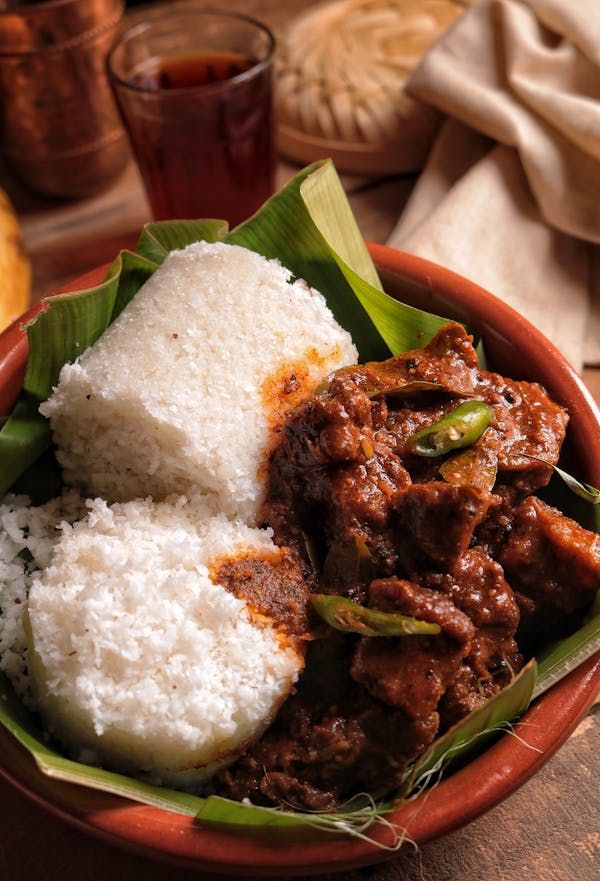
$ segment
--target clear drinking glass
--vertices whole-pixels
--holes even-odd
[[[125,32],[108,55],[108,72],[156,219],[212,217],[226,218],[233,226],[252,214],[273,191],[275,159],[272,110],[272,70],[274,38],[265,25],[242,15],[204,11],[192,3],[172,3],[162,14],[156,14]]]

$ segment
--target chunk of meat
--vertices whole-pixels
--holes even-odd
[[[448,362],[448,367],[452,373],[457,372],[461,373],[464,365],[467,369],[476,371],[479,366],[478,356],[473,344],[473,336],[467,333],[463,326],[455,322],[449,322],[437,331],[424,350],[428,356],[438,359],[442,362]],[[412,354],[422,350],[413,350]]]
[[[300,809],[318,811],[333,810],[343,801],[357,793],[367,791],[375,797],[383,795],[398,786],[411,759],[422,752],[434,739],[439,723],[437,713],[425,720],[413,722],[401,712],[378,706],[373,700],[349,718],[334,705],[320,717],[313,714],[296,715],[296,726],[286,729],[279,719],[255,746],[232,766],[218,773],[215,787],[219,794],[238,800],[249,798],[254,804],[283,804]]]
[[[600,537],[586,530],[577,523],[535,497],[530,497],[521,503],[516,512],[510,534],[499,554],[499,559],[514,590],[534,603],[521,600],[521,609],[526,616],[535,615],[541,607],[549,607],[564,613],[570,613],[585,607],[600,588]]]
[[[494,561],[478,546],[465,551],[457,560],[450,573],[440,574],[429,573],[423,577],[423,585],[441,592],[451,599],[455,606],[467,615],[478,629],[492,629],[500,633],[515,634],[519,620],[519,611],[511,588],[505,579],[502,567]]]
[[[515,490],[506,486],[496,486],[492,495],[489,509],[483,521],[476,531],[474,538],[474,544],[483,548],[489,557],[496,560],[511,531],[517,504]]]
[[[369,605],[377,610],[389,613],[398,613],[439,625],[445,635],[459,644],[468,643],[474,633],[469,621],[453,602],[441,596],[435,591],[399,578],[373,580],[369,589]]]
[[[549,398],[542,386],[538,384],[511,380],[494,373],[480,371],[474,397],[480,398],[495,408],[495,418],[486,435],[485,442],[488,447],[495,449],[498,455],[499,482],[511,484],[521,495],[529,494],[548,483],[552,474],[552,469],[538,459],[554,465],[558,462],[561,446],[564,440],[568,418],[567,412]]]
[[[364,464],[355,463],[338,469],[330,478],[326,489],[330,510],[329,521],[330,525],[329,534],[333,537],[344,536],[349,529],[359,529],[366,526],[380,530],[388,525],[391,510],[399,492],[411,483],[410,477],[397,458],[385,448],[375,452],[371,458]]]
[[[288,419],[280,442],[271,459],[269,496],[272,503],[274,499],[287,500],[302,512],[329,501],[331,478],[341,469],[352,465],[368,466],[375,485],[399,464],[397,457],[385,448],[376,456],[373,437],[374,425],[381,420],[385,404],[381,402],[374,403],[360,391],[352,379],[334,379],[330,392],[309,399],[299,406]],[[356,485],[361,485],[364,491],[366,472],[354,469],[353,474]]]
[[[366,464],[344,465],[331,474],[323,489],[326,495],[320,502],[325,511],[324,522],[328,548],[328,557],[323,571],[324,591],[331,592],[332,584],[337,588],[333,591],[362,602],[366,594],[366,583],[375,575],[391,574],[395,570],[397,558],[391,535],[391,516],[398,493],[410,483],[410,477],[397,458],[384,448],[377,451]],[[360,566],[360,558],[360,547],[368,557],[367,565]],[[332,571],[338,576],[332,580]]]
[[[380,424],[386,413],[385,402],[373,402],[356,386],[351,377],[333,380],[331,391],[309,398],[297,407],[287,419],[278,444],[270,459],[268,503],[283,502],[301,520],[312,512],[314,506],[324,504],[329,500],[331,476],[340,468],[351,465],[364,465],[374,458],[373,437],[374,427]]]
[[[391,540],[389,520],[397,493],[410,482],[410,476],[392,449],[376,440],[373,431],[384,422],[387,411],[384,402],[370,400],[357,386],[350,375],[333,379],[330,391],[302,404],[289,420],[281,443],[272,460],[269,506],[263,512],[263,521],[277,528],[282,518],[278,514],[283,504],[299,527],[316,536],[329,563],[326,569],[323,591],[343,594],[357,600],[364,600],[366,581],[355,576],[356,567],[353,562],[357,540],[365,546],[373,564],[368,576],[390,574],[396,567],[396,554]]]
[[[482,704],[506,685],[523,664],[515,638],[519,620],[519,609],[513,591],[506,581],[501,566],[489,558],[481,548],[472,548],[462,555],[455,564],[450,574],[427,574],[423,579],[423,583],[451,598],[455,605],[469,617],[475,628],[470,651],[464,659],[456,678],[449,686],[440,705],[440,711],[444,727],[451,725]]]
[[[399,557],[407,572],[426,569],[449,569],[470,545],[474,531],[483,519],[488,509],[491,497],[489,493],[475,487],[456,485],[436,481],[423,484],[413,484],[405,488],[397,497],[395,507],[397,517],[396,534]]]
[[[442,391],[455,395],[470,395],[474,390],[477,379],[478,365],[477,354],[472,344],[473,339],[465,330],[463,326],[456,323],[449,322],[439,329],[427,346],[402,353],[382,362],[371,362],[361,365],[344,368],[338,372],[337,377],[351,376],[358,387],[366,391],[372,396],[378,390],[394,389],[407,383],[418,382],[435,383]]]
[[[475,630],[468,617],[456,608],[452,601],[436,592],[396,578],[373,581],[369,591],[370,605],[385,612],[396,612],[440,625],[441,633],[434,636],[407,636],[392,638],[363,638],[358,642],[351,669],[351,676],[377,698],[399,709],[415,720],[428,718],[436,709],[440,699],[457,674],[461,661],[470,651]]]
[[[310,644],[306,669],[298,684],[297,693],[287,700],[276,719],[260,741],[256,743],[233,765],[218,772],[214,782],[218,793],[238,800],[249,798],[256,804],[285,804],[308,810],[332,810],[343,800],[360,791],[368,791],[376,797],[399,785],[409,762],[432,742],[437,732],[439,721],[437,712],[415,722],[400,710],[394,710],[376,700],[350,679],[348,672],[355,642],[354,637],[339,634]]]
[[[442,730],[447,730],[471,712],[481,707],[488,700],[500,691],[511,680],[511,673],[509,669],[503,670],[505,677],[503,682],[498,682],[494,676],[479,676],[471,665],[466,662],[461,664],[456,677],[448,688],[440,703],[439,710]]]

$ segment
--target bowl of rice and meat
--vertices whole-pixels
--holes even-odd
[[[600,485],[600,428],[594,403],[563,356],[519,314],[464,278],[421,259],[376,244],[369,249],[389,294],[449,318],[425,345],[379,362],[361,363],[350,335],[337,323],[321,295],[277,263],[236,245],[200,242],[172,252],[94,344],[61,371],[58,385],[40,409],[50,422],[65,486],[62,495],[38,506],[12,494],[2,501],[0,668],[64,756],[166,788],[317,815],[339,811],[366,792],[374,802],[402,789],[412,766],[439,738],[501,694],[540,649],[576,630],[600,588],[600,538],[538,496],[550,480],[568,430],[570,453],[584,479]],[[467,822],[515,790],[560,746],[590,706],[600,685],[600,658],[597,653],[536,701],[525,715],[526,740],[502,737],[419,799],[403,802],[365,837],[326,836],[322,831],[228,827],[43,776],[20,744],[0,726],[0,772],[48,809],[103,839],[180,865],[240,874],[307,873],[365,865],[389,857],[391,825],[419,844]],[[7,411],[15,398],[27,356],[26,337],[16,325],[0,337],[0,392]],[[493,367],[519,379],[481,368],[473,339],[460,321],[480,334]],[[85,277],[85,286],[102,281],[105,268]]]

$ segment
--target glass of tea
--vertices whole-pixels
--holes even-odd
[[[225,218],[234,226],[256,211],[273,191],[275,162],[272,108],[272,69],[275,41],[267,26],[243,15],[206,11],[189,2],[167,4],[167,8],[125,31],[109,53],[107,64],[112,86],[143,178],[155,219]]]

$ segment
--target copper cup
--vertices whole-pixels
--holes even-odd
[[[124,169],[129,153],[126,136],[121,126],[105,73],[105,56],[117,34],[124,7],[123,0],[49,0],[44,2],[22,4],[0,14],[0,149],[11,169],[27,185],[42,194],[67,198],[87,197],[101,191]]]

